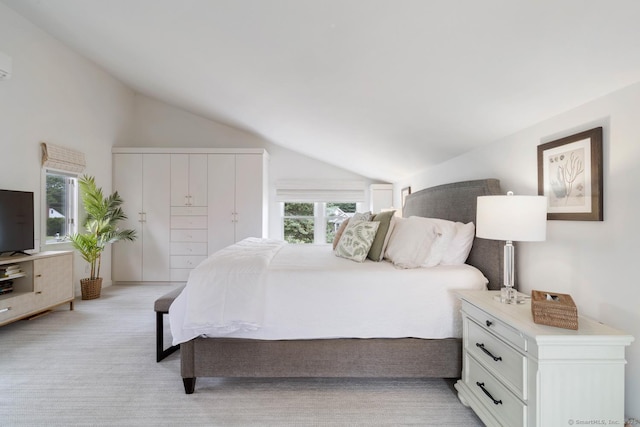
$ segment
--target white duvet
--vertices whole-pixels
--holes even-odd
[[[262,339],[391,338],[409,337],[430,339],[461,337],[460,304],[453,291],[460,289],[486,290],[487,280],[480,271],[469,265],[442,265],[430,268],[398,269],[387,261],[358,263],[334,256],[330,245],[291,245],[272,240],[248,239],[214,254],[192,271],[185,289],[170,307],[169,314],[174,346],[198,336]]]

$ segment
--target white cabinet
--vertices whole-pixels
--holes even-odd
[[[112,278],[116,281],[170,281],[169,257],[170,253],[170,156],[156,153],[116,153],[113,159],[113,187],[122,197],[124,201],[123,209],[129,218],[121,223],[121,227],[136,230],[137,238],[134,242],[121,242],[113,245]]]
[[[631,336],[585,317],[579,317],[579,327],[577,331],[535,324],[532,319],[530,301],[519,305],[503,304],[493,299],[497,292],[461,291],[463,328],[463,376],[455,385],[461,401],[472,408],[487,426],[529,427],[561,426],[603,420],[609,424],[624,425],[624,382],[625,348],[634,340]]]
[[[380,213],[382,209],[389,209],[393,207],[393,184],[370,184],[370,209],[372,213]]]
[[[248,237],[266,237],[267,192],[266,187],[267,160],[264,154],[209,154],[208,166],[209,181],[208,190],[208,198],[210,202],[208,218],[209,230],[209,254]]]
[[[207,154],[171,154],[171,206],[207,206],[207,184],[208,180],[207,171]]]
[[[0,326],[23,318],[29,317],[54,307],[68,302],[73,310],[74,291],[73,280],[73,253],[69,251],[50,251],[26,256],[0,257],[0,271],[4,271],[9,266],[17,266],[17,273],[12,278],[0,278],[3,283],[12,282],[13,292],[0,295]]]
[[[136,230],[138,238],[135,242],[122,242],[113,245],[112,276],[114,281],[125,282],[152,281],[186,281],[190,271],[210,254],[246,237],[265,237],[267,228],[267,153],[261,149],[127,148],[113,148],[113,189],[119,192],[125,202],[123,208],[129,219],[120,225]]]
[[[208,226],[207,207],[174,207],[171,208],[171,234],[170,255],[171,281],[186,281],[191,270],[206,258],[208,252],[207,247],[207,240],[208,236],[207,231]]]

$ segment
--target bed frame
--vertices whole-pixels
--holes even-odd
[[[217,338],[199,338],[181,344],[181,372],[186,394],[194,393],[197,377],[390,377],[406,378],[417,377],[459,378],[461,373],[461,340],[456,338],[430,340],[409,338],[381,339],[264,340]],[[476,200],[477,196],[504,194],[497,179],[486,179],[441,185],[416,192],[406,198],[403,215],[441,218],[467,223],[476,221]],[[476,238],[467,263],[480,269],[489,280],[489,289],[499,289],[503,273],[503,242]]]

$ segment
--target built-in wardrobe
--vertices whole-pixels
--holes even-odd
[[[186,281],[191,270],[213,252],[247,237],[267,237],[268,193],[267,189],[268,153],[262,149],[217,149],[113,148],[113,187],[124,199],[123,209],[128,218],[119,226],[136,230],[137,238],[134,242],[118,242],[112,246],[112,277],[115,282],[163,281]]]

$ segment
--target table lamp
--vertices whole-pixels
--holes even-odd
[[[505,241],[504,252],[504,286],[501,291],[501,301],[507,303],[517,303],[517,293],[514,287],[515,262],[513,241],[544,241],[546,237],[547,203],[547,198],[543,196],[520,196],[508,191],[507,195],[495,196],[478,196],[477,201],[476,236],[482,238]]]

